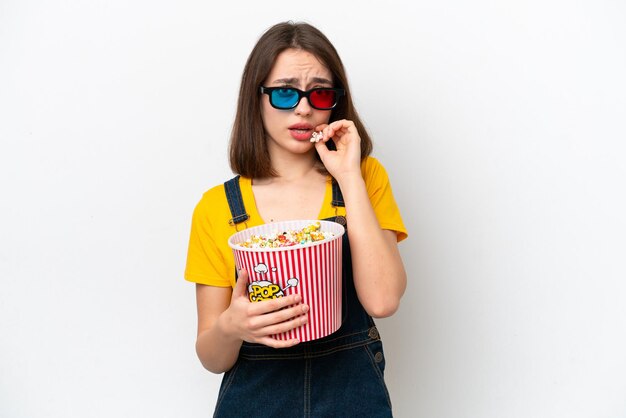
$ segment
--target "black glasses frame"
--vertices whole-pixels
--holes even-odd
[[[340,88],[328,88],[324,87],[320,88],[315,88],[305,91],[300,90],[292,87],[268,87],[260,86],[260,92],[269,96],[270,100],[270,105],[275,108],[281,110],[288,110],[296,108],[303,97],[306,97],[311,107],[318,110],[330,110],[336,107],[341,97],[345,95],[345,90]],[[298,99],[294,105],[290,107],[279,107],[274,104],[272,98],[272,92],[275,90],[280,90],[283,89],[287,89],[295,91],[298,95]],[[316,91],[335,91],[335,101],[331,107],[318,107],[312,104],[309,96]]]

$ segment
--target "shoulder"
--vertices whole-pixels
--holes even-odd
[[[225,194],[225,189],[224,184],[218,184],[205,191],[202,195],[200,200],[198,203],[198,207],[209,207],[213,206],[221,201],[226,199]]]
[[[380,161],[374,157],[368,156],[362,161],[361,166],[362,175],[366,182],[375,181],[381,181],[385,182],[388,181],[388,176],[386,171],[384,167]]]
[[[229,213],[228,201],[227,200],[225,188],[225,181],[212,187],[203,193],[197,205],[195,211],[203,215],[207,215],[221,217],[225,214]]]
[[[237,179],[239,184],[243,185],[240,187],[245,187],[245,183],[250,180],[241,176],[234,176],[227,179],[223,182],[212,187],[204,192],[202,196],[201,202],[207,202],[218,201],[222,200],[226,201],[226,184],[232,180]]]
[[[361,169],[363,173],[371,173],[381,171],[386,171],[383,165],[376,157],[368,156],[362,161],[361,165]]]

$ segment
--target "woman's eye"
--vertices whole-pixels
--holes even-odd
[[[287,88],[282,88],[277,90],[278,94],[288,96],[288,95],[292,95],[294,93],[293,89]]]

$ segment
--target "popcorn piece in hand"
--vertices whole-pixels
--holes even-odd
[[[323,138],[323,134],[320,130],[320,132],[313,132],[313,133],[310,140],[312,142],[318,142]]]

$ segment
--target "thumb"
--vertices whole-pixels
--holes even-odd
[[[319,155],[322,160],[323,161],[326,156],[327,155],[331,152],[328,148],[326,144],[326,142],[320,141],[316,143],[315,142],[315,147]]]
[[[236,282],[235,288],[233,289],[232,298],[234,299],[238,297],[246,296],[246,292],[248,281],[248,275],[247,270],[243,269],[238,271],[238,276]]]

